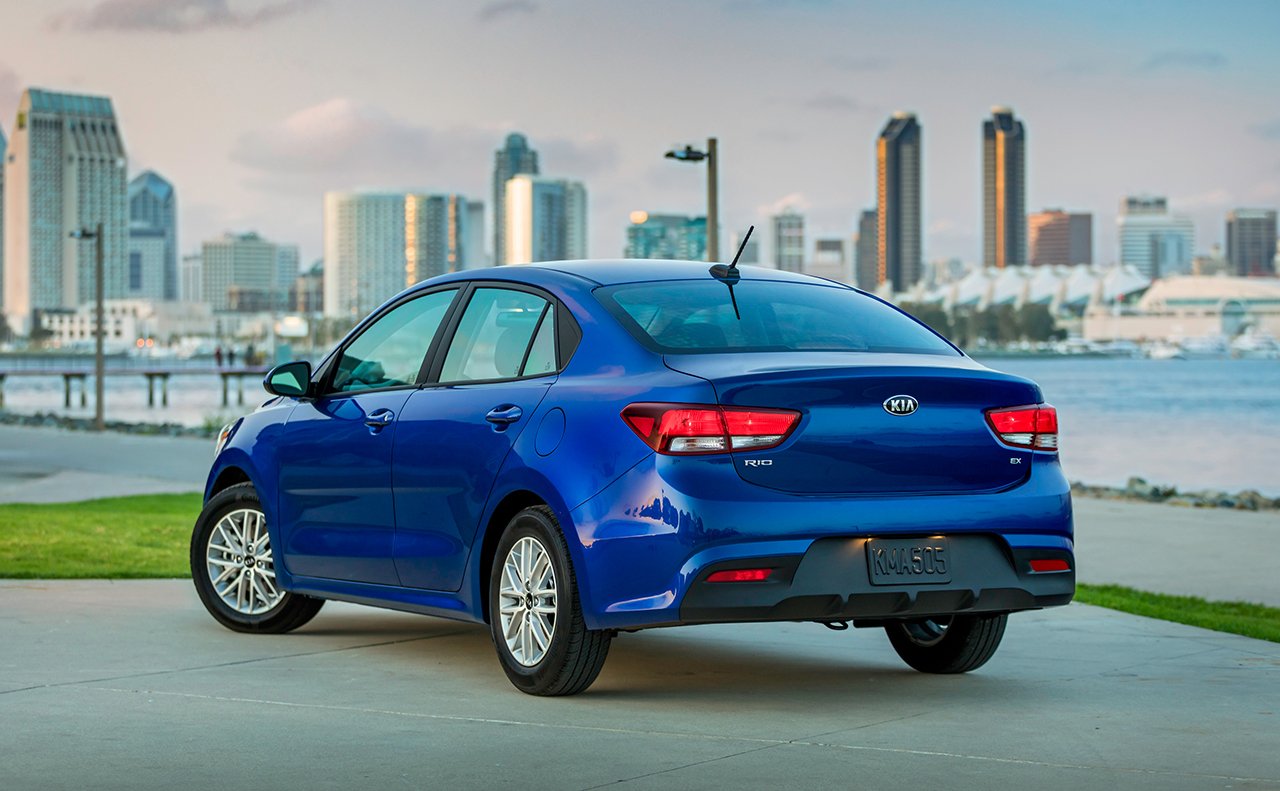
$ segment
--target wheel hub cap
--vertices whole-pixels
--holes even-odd
[[[551,644],[555,625],[557,597],[556,578],[550,556],[545,547],[537,538],[525,536],[512,546],[503,564],[499,590],[499,614],[503,637],[508,649],[517,662],[527,667],[536,665],[544,658]]]
[[[256,509],[239,509],[223,516],[210,533],[206,555],[206,572],[217,596],[228,606],[241,615],[260,615],[271,611],[281,603],[286,593],[277,587],[272,554],[263,512]]]

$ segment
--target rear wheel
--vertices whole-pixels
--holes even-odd
[[[322,607],[323,600],[291,593],[280,588],[276,579],[274,557],[264,512],[252,483],[242,483],[228,488],[211,498],[202,511],[193,531],[190,552],[192,576],[199,597],[211,615],[229,629],[242,632],[283,633],[298,628],[312,619]]]
[[[489,622],[500,662],[511,683],[525,693],[542,696],[572,695],[585,690],[598,675],[606,659],[611,638],[609,632],[589,630],[585,625],[567,546],[553,512],[543,505],[522,510],[510,521],[498,545],[491,570],[489,586]]]
[[[993,656],[1001,641],[1007,622],[1007,614],[992,615],[961,615],[896,622],[886,625],[886,631],[892,645],[902,659],[911,667],[921,672],[945,674],[965,673],[982,666]]]

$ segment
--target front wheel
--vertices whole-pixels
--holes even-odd
[[[190,550],[191,572],[198,595],[210,614],[227,628],[240,632],[284,633],[304,625],[318,613],[325,601],[288,592],[280,588],[276,578],[274,556],[261,503],[252,484],[244,483],[229,487],[211,498],[202,511],[194,527]]]
[[[993,656],[1001,641],[1007,622],[1007,614],[992,615],[957,615],[946,617],[893,622],[885,626],[889,640],[901,658],[911,667],[922,672],[944,674],[964,673],[982,666]]]
[[[573,695],[584,690],[597,678],[607,656],[611,638],[609,632],[590,630],[585,625],[567,546],[553,512],[543,505],[522,510],[510,521],[498,545],[491,570],[489,585],[489,622],[501,666],[513,685],[527,694],[543,696]]]

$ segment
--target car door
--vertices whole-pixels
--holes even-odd
[[[550,387],[559,369],[556,302],[546,294],[504,285],[475,287],[457,318],[447,346],[442,344],[428,384],[410,396],[403,408],[394,455],[395,504],[397,521],[395,544],[396,567],[403,586],[448,591],[459,589],[471,545],[499,469]]]
[[[286,566],[295,575],[384,584],[398,584],[392,549],[395,526],[391,464],[399,414],[424,373],[424,362],[459,289],[451,288],[412,297],[389,308],[342,348],[320,374],[317,398],[299,403],[286,424],[279,452],[280,520]]]

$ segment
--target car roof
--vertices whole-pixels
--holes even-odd
[[[668,280],[704,280],[710,278],[707,262],[655,259],[599,259],[591,260],[540,262],[529,266],[561,272],[578,276],[602,285],[613,285],[625,283]],[[739,268],[741,279],[791,282],[830,283],[821,279],[801,274],[753,266],[744,265]]]

